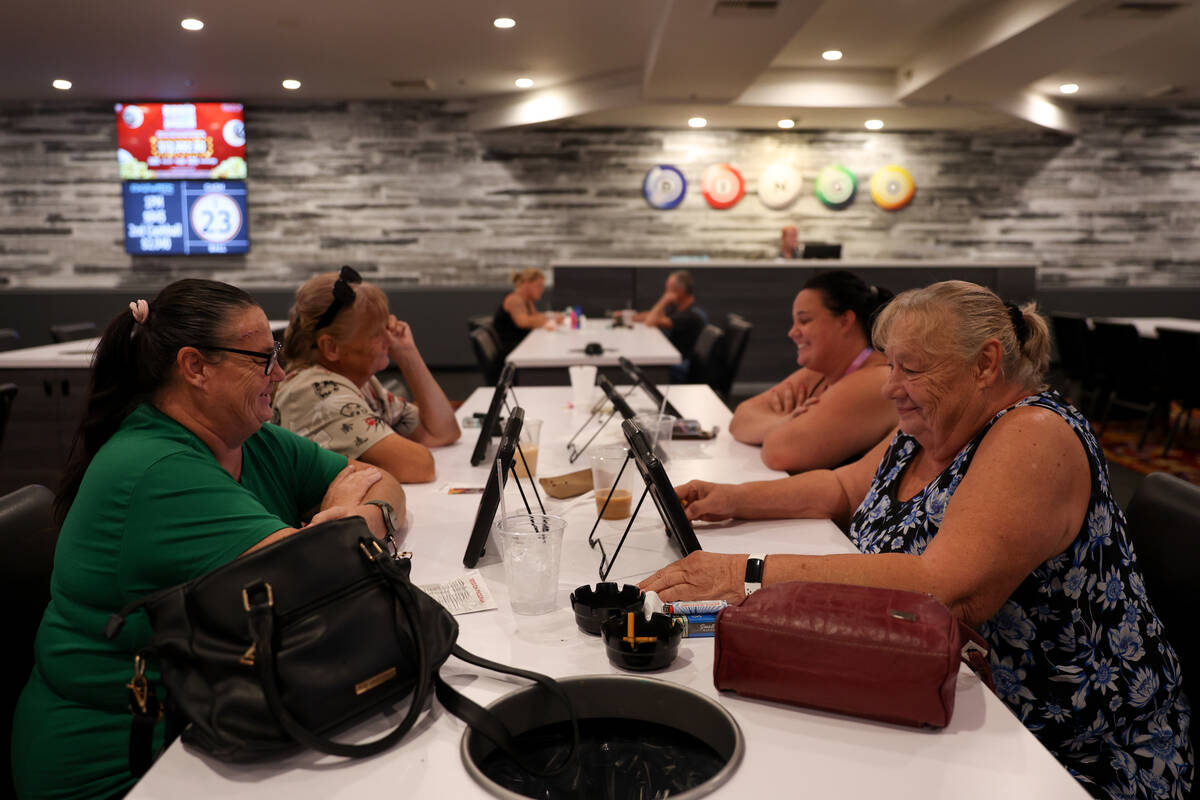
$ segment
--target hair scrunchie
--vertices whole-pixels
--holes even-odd
[[[129,307],[134,320],[139,324],[144,324],[148,318],[149,310],[149,305],[147,301],[143,299],[139,299],[129,303]]]
[[[1007,309],[1019,344],[1023,345],[1026,341],[1029,335],[1029,330],[1023,312],[1013,303],[1009,302],[1004,304]]]

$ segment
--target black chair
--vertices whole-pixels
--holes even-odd
[[[1158,378],[1157,342],[1153,340],[1143,341],[1134,324],[1094,321],[1092,339],[1100,395],[1097,404],[1103,396],[1103,408],[1100,419],[1100,432],[1106,427],[1111,410],[1114,405],[1135,410],[1144,415],[1143,429],[1138,445],[1138,451],[1142,448],[1154,418],[1162,411],[1165,405],[1162,401]]]
[[[2,452],[2,445],[7,425],[10,417],[13,404],[18,391],[18,385],[10,383],[0,384],[0,452]]]
[[[1194,620],[1195,589],[1200,583],[1200,487],[1166,473],[1158,472],[1145,477],[1130,501],[1126,514],[1129,533],[1151,602],[1164,625],[1166,637],[1178,653],[1189,694],[1194,694],[1200,672],[1200,629]]]
[[[0,329],[0,352],[18,349],[21,345],[20,340],[20,336],[17,330],[10,328]]]
[[[721,396],[727,399],[730,394],[746,350],[753,325],[736,313],[729,313],[727,317],[725,331],[726,335],[725,358],[722,368],[718,387],[714,387]]]
[[[468,332],[475,330],[477,328],[485,326],[493,326],[494,317],[491,315],[481,315],[467,318],[467,326]]]
[[[690,357],[686,383],[704,383],[716,389],[720,382],[725,361],[725,349],[726,337],[724,331],[711,323],[704,327],[697,339]]]
[[[59,343],[97,337],[99,333],[95,322],[76,322],[51,325],[49,331],[54,343]]]
[[[494,385],[498,379],[503,366],[504,361],[498,337],[490,323],[485,325],[480,325],[469,331],[469,336],[474,354],[480,367],[485,385]]]
[[[1200,332],[1159,327],[1157,331],[1162,365],[1161,376],[1165,398],[1180,404],[1181,408],[1173,423],[1169,424],[1162,457],[1167,457],[1175,437],[1185,419],[1190,427],[1192,410],[1200,405]]]
[[[52,514],[53,493],[42,485],[27,485],[0,498],[0,565],[0,600],[5,610],[5,638],[9,655],[5,659],[3,689],[0,696],[3,707],[0,718],[0,747],[11,753],[11,721],[17,698],[28,680],[33,664],[33,645],[37,630],[49,599],[50,576],[57,533]],[[4,758],[6,773],[11,760]],[[10,777],[5,785],[11,787]]]
[[[1058,367],[1067,381],[1078,385],[1078,396],[1074,398],[1081,412],[1088,414],[1087,395],[1094,393],[1096,388],[1094,363],[1092,355],[1091,330],[1087,319],[1080,315],[1062,312],[1052,312],[1049,316],[1058,353]],[[1068,395],[1076,394],[1073,388],[1068,388]]]

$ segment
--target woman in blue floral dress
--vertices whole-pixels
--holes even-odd
[[[1193,780],[1189,702],[1182,689],[1180,664],[1147,594],[1121,511],[1111,495],[1106,461],[1086,421],[1057,394],[1040,387],[1050,354],[1047,323],[1030,308],[1007,306],[989,289],[954,280],[901,294],[879,315],[873,337],[887,353],[892,372],[883,392],[896,404],[900,429],[858,462],[832,471],[815,471],[775,481],[726,486],[695,481],[678,488],[692,519],[830,517],[844,526],[862,555],[814,556],[774,555],[767,559],[761,581],[815,580],[892,587],[933,593],[989,641],[997,695],[1094,796],[1102,798],[1185,798]],[[642,581],[666,600],[743,596],[746,556],[697,552]]]

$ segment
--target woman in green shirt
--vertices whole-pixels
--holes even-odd
[[[284,377],[266,315],[243,290],[210,280],[181,280],[163,289],[151,304],[139,299],[109,324],[96,351],[89,399],[55,507],[61,522],[48,605],[35,644],[35,666],[14,715],[13,773],[18,796],[25,798],[108,798],[124,794],[135,782],[129,766],[130,717],[125,686],[131,675],[134,655],[150,644],[151,630],[144,615],[135,615],[113,641],[105,638],[106,618],[132,600],[202,575],[248,551],[291,534],[307,523],[358,515],[382,538],[387,531],[384,515],[404,512],[404,494],[398,483],[379,470],[325,450],[270,423],[272,388]]]

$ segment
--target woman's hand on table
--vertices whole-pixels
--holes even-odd
[[[370,488],[382,479],[382,473],[378,468],[350,463],[336,476],[327,489],[319,511],[313,518],[314,523],[326,511],[341,506],[357,507],[363,503]],[[341,518],[338,516],[326,517],[332,519]]]
[[[663,601],[692,600],[724,600],[732,604],[741,602],[745,596],[745,575],[747,554],[736,555],[697,551],[661,569],[637,585],[644,591],[655,591]]]
[[[720,521],[732,518],[737,515],[737,500],[738,486],[734,484],[720,484],[694,480],[674,488],[680,499],[689,520]]]

